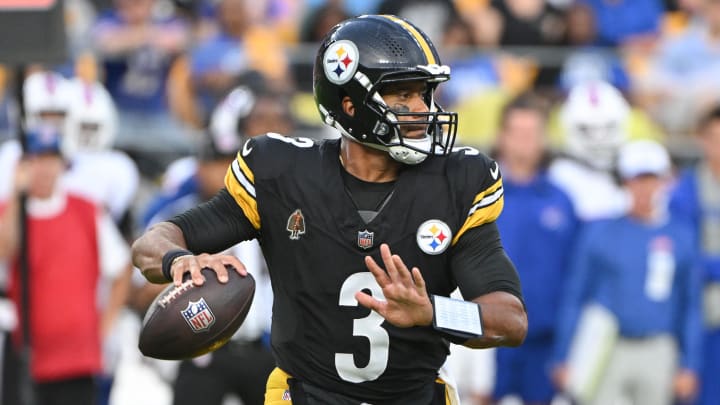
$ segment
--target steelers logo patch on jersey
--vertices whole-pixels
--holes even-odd
[[[330,82],[340,85],[346,83],[352,79],[358,67],[359,61],[359,54],[356,45],[352,42],[348,40],[340,40],[329,46],[325,52],[323,59],[324,73]]]
[[[417,231],[416,239],[419,247],[424,252],[431,255],[436,255],[446,251],[452,240],[452,233],[448,225],[442,221],[435,219],[431,219],[420,225]]]

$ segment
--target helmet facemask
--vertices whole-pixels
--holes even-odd
[[[440,82],[449,80],[449,67],[436,66],[419,66],[417,70],[409,72],[394,72],[383,74],[373,86],[364,86],[368,89],[361,106],[356,108],[357,118],[369,123],[362,135],[353,137],[367,146],[387,151],[393,159],[405,164],[417,164],[425,160],[428,155],[445,155],[450,153],[456,135],[458,118],[456,112],[445,112],[434,99],[434,92]],[[430,111],[416,112],[407,110],[403,111],[390,108],[381,95],[382,91],[392,84],[422,81],[427,85],[422,99]],[[425,129],[424,135],[418,138],[403,136],[409,131],[415,131]]]

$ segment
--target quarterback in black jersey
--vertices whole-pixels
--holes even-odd
[[[221,281],[227,280],[226,263],[245,273],[240,259],[216,253],[242,240],[258,238],[266,258],[274,291],[272,347],[278,365],[267,383],[265,404],[455,404],[455,397],[438,374],[451,342],[478,348],[521,344],[528,326],[516,271],[504,252],[495,222],[503,207],[502,181],[497,163],[472,148],[453,148],[458,115],[441,110],[432,97],[438,84],[449,79],[450,68],[440,63],[436,50],[426,35],[411,23],[396,16],[357,16],[334,27],[319,48],[314,74],[315,99],[324,122],[340,131],[341,139],[316,142],[306,138],[291,138],[271,133],[248,140],[228,170],[224,188],[214,199],[151,229],[133,244],[133,261],[150,281],[179,283],[188,271],[196,284],[203,284],[200,268],[212,267]],[[467,301],[456,302],[443,299],[458,287]]]

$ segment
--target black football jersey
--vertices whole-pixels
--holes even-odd
[[[364,256],[371,255],[380,264],[379,246],[384,242],[405,261],[408,268],[417,267],[421,270],[429,293],[448,296],[456,287],[449,264],[449,255],[459,237],[469,229],[495,220],[503,208],[502,185],[497,164],[472,148],[462,148],[446,157],[430,157],[420,165],[402,167],[392,197],[372,221],[365,223],[344,187],[339,158],[340,140],[315,142],[305,138],[288,138],[273,133],[248,140],[228,170],[225,182],[228,190],[257,231],[270,273],[274,293],[272,345],[279,367],[298,379],[372,403],[382,403],[409,396],[432,384],[448,353],[447,342],[431,327],[396,328],[378,314],[358,305],[353,295],[360,290],[382,298],[382,291],[364,264]]]

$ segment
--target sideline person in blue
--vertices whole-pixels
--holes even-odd
[[[583,306],[589,303],[598,304],[608,310],[617,321],[619,335],[610,353],[606,366],[600,373],[598,387],[590,403],[600,405],[615,404],[624,399],[636,404],[670,405],[675,397],[685,402],[696,395],[701,352],[700,272],[697,261],[697,247],[690,227],[684,222],[669,215],[666,205],[670,172],[670,160],[665,147],[651,140],[638,140],[623,146],[619,154],[618,170],[624,186],[631,196],[631,206],[628,214],[617,218],[593,222],[585,226],[576,249],[559,319],[555,377],[561,386],[568,386],[567,355]]]
[[[497,221],[507,253],[515,264],[523,282],[523,292],[529,319],[528,335],[523,345],[517,348],[498,348],[496,354],[497,361],[496,382],[493,395],[497,401],[509,395],[519,396],[527,404],[549,404],[555,392],[550,377],[550,364],[559,299],[578,225],[572,203],[567,195],[548,180],[545,170],[548,161],[546,127],[546,110],[539,100],[531,95],[522,95],[509,103],[502,111],[495,152],[503,174],[506,199],[504,208],[505,212]]]
[[[704,361],[701,373],[700,392],[697,405],[713,405],[720,404],[720,386],[717,382],[720,371],[720,310],[720,104],[701,118],[698,127],[698,139],[703,156],[699,164],[683,172],[678,181],[671,198],[670,209],[673,215],[687,219],[695,229],[695,234],[698,240],[704,274],[703,284],[704,316],[704,340],[703,349],[704,357],[716,361]]]

